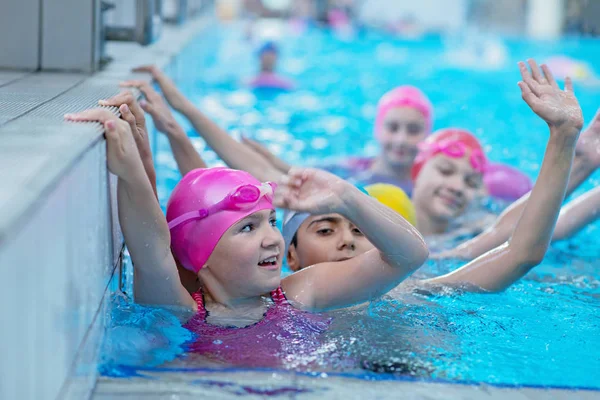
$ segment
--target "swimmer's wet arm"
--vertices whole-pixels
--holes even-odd
[[[600,187],[596,187],[575,199],[562,208],[553,236],[553,240],[561,240],[566,239],[578,232],[584,227],[589,224],[600,218]]]
[[[128,87],[136,87],[144,94],[145,98],[141,103],[142,108],[152,117],[156,129],[166,135],[169,141],[175,159],[182,176],[193,169],[206,167],[204,161],[194,147],[183,128],[177,123],[170,110],[160,95],[152,87],[148,82],[139,80],[122,82],[121,85]]]
[[[191,123],[197,132],[204,138],[207,143],[230,168],[247,171],[261,181],[277,181],[281,177],[282,173],[273,166],[268,160],[248,146],[239,142],[232,137],[198,109],[191,102],[187,101],[185,105],[179,110]]]
[[[583,123],[580,107],[572,91],[572,83],[567,79],[565,91],[560,91],[548,69],[543,65],[544,74],[543,78],[534,61],[530,60],[531,76],[522,62],[520,66],[524,82],[519,83],[524,99],[533,110],[549,124],[550,135],[540,173],[510,240],[455,271],[443,276],[425,281],[424,283],[450,285],[466,285],[476,291],[502,291],[514,283],[541,262],[548,248],[566,191],[569,176],[574,156],[577,139]]]
[[[131,91],[124,91],[106,100],[99,100],[99,105],[104,106],[109,106],[118,107],[122,119],[128,122],[133,133],[138,151],[141,157],[146,173],[151,184],[156,197],[157,197],[156,180],[156,173],[154,167],[147,128],[145,120],[144,112],[141,108],[136,98]]]
[[[165,217],[157,201],[154,197],[149,196],[151,189],[147,183],[140,175],[135,178],[127,180],[119,179],[118,186],[118,200],[119,220],[134,266],[134,295],[136,302],[143,304],[181,306],[194,310],[196,306],[192,298],[181,283],[175,261],[170,250],[170,235]]]
[[[107,162],[109,170],[119,177],[117,193],[119,221],[134,264],[135,282],[135,297],[139,302],[162,305],[175,305],[184,306],[193,310],[197,306],[180,282],[175,263],[170,251],[170,236],[165,218],[159,205],[147,176],[130,127],[128,123],[119,119],[107,109],[94,109],[71,115],[65,115],[66,119],[79,122],[90,121],[97,121],[104,124],[107,144]]]
[[[264,157],[265,159],[269,161],[272,166],[283,174],[287,174],[292,167],[292,166],[273,154],[270,150],[260,143],[252,139],[246,137],[242,137],[242,143],[249,147],[256,152]]]
[[[433,258],[456,258],[471,260],[500,245],[508,240],[525,207],[530,194],[528,193],[508,207],[498,218],[495,224],[476,237],[461,244],[455,249],[438,254]],[[568,183],[566,197],[570,196],[594,171],[600,167],[600,109],[598,111],[590,124],[581,135],[577,143],[575,156]],[[561,240],[578,231],[581,227],[572,229],[566,228],[571,224],[561,215],[558,220],[553,240]],[[589,214],[590,221],[594,219],[592,210],[580,206],[576,209]],[[581,204],[591,205],[591,201],[586,201]],[[565,215],[574,213],[579,211],[571,211]],[[579,220],[586,221],[587,217]]]
[[[159,69],[153,66],[145,66],[134,69],[135,72],[149,72],[159,85],[166,99],[171,106],[186,117],[191,123],[196,131],[230,168],[247,171],[261,181],[275,181],[279,179],[281,174],[269,161],[251,148],[237,141],[204,114],[188,99],[184,96],[171,79]],[[173,148],[174,155],[176,150],[187,149],[186,151],[195,151],[185,133],[171,132],[176,144]]]
[[[338,200],[329,200],[333,206],[327,209],[311,210],[317,213],[338,213],[345,216],[361,230],[361,231],[376,248],[346,261],[322,263],[304,269],[283,279],[283,287],[289,299],[311,312],[344,307],[370,300],[388,292],[422,265],[428,257],[428,250],[424,240],[418,231],[399,214],[372,198],[364,194],[355,187],[339,178],[334,177],[329,185],[337,193],[334,197]],[[334,176],[321,170],[320,175]],[[326,198],[326,193],[320,195]]]
[[[172,126],[171,125],[166,133],[172,151],[180,172],[183,177],[190,171],[199,168],[207,168],[206,164],[183,129],[179,124]]]

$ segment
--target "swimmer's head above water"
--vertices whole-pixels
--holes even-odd
[[[214,285],[233,288],[249,295],[265,293],[278,287],[284,247],[283,239],[275,224],[273,201],[274,184],[262,183],[246,172],[222,168],[195,169],[186,174],[174,189],[167,205],[167,219],[171,235],[171,249],[183,267],[196,273],[203,282],[209,281]]]
[[[400,86],[384,94],[378,102],[375,124],[375,135],[382,148],[382,155],[386,163],[393,168],[410,168],[418,151],[417,145],[431,132],[433,115],[433,107],[428,98],[418,88],[411,86]]]
[[[318,263],[348,259],[364,253],[374,247],[371,243],[353,223],[343,216],[338,214],[311,215],[303,212],[286,211],[283,221],[282,233],[284,238],[288,264],[293,271],[297,271],[301,269]],[[415,225],[414,209],[407,195],[399,188],[386,184],[375,184],[364,188],[357,186],[363,193],[368,194],[399,213],[411,223]]]
[[[257,54],[260,60],[260,68],[261,72],[274,72],[276,66],[277,60],[279,53],[279,49],[276,43],[272,41],[266,41],[258,48]]]
[[[351,221],[339,214],[312,215],[301,212],[287,211],[284,217],[282,233],[284,238],[288,265],[293,272],[312,265],[325,262],[338,261],[349,259],[373,249],[373,245]]]
[[[441,226],[463,214],[473,199],[482,192],[483,184],[483,176],[488,162],[480,142],[469,132],[462,129],[450,128],[437,131],[419,145],[419,151],[411,171],[411,176],[414,182],[413,202],[417,210],[417,217],[420,222],[419,230],[423,230],[423,220],[427,219],[438,222]],[[422,232],[428,234],[433,232]]]

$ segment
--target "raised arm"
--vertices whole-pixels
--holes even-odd
[[[281,159],[274,154],[262,144],[254,140],[247,137],[242,136],[242,143],[249,147],[257,153],[264,157],[272,166],[278,170],[283,174],[287,174],[292,167],[292,166]]]
[[[156,129],[167,136],[175,159],[182,176],[193,169],[206,167],[206,165],[181,126],[177,123],[168,106],[164,101],[161,95],[156,92],[148,82],[142,81],[135,81],[133,85],[126,82],[122,85],[138,88],[144,95],[145,99],[140,102],[142,109],[148,113],[152,118]]]
[[[119,221],[134,264],[135,284],[135,300],[145,304],[183,306],[191,310],[195,310],[196,304],[180,282],[175,262],[170,252],[170,235],[167,224],[146,174],[130,128],[127,122],[120,120],[106,109],[93,109],[64,117],[72,121],[99,121],[104,125],[107,142],[107,157],[109,170],[118,176],[118,199]]]
[[[549,124],[550,135],[540,173],[510,240],[479,257],[466,265],[446,275],[425,281],[430,284],[453,285],[462,285],[484,291],[501,291],[508,287],[541,262],[550,243],[555,225],[565,194],[578,136],[583,124],[581,109],[573,93],[571,80],[567,79],[564,92],[559,88],[547,67],[542,65],[543,75],[534,60],[529,60],[531,75],[524,63],[519,63],[523,80],[519,85],[524,99],[534,112]]]
[[[98,105],[117,107],[121,114],[121,118],[128,123],[133,134],[138,151],[142,160],[143,165],[155,195],[157,195],[156,184],[156,176],[146,124],[144,113],[132,92],[128,91],[123,91],[117,95],[105,100],[100,100]]]
[[[525,207],[530,195],[530,192],[508,207],[496,220],[495,224],[476,237],[461,244],[455,249],[441,253],[434,258],[459,258],[469,260],[477,257],[505,242],[510,236]],[[584,182],[600,165],[600,111],[599,109],[591,123],[581,135],[576,146],[575,156],[567,187],[566,196],[568,196]],[[561,234],[559,238],[555,235],[554,239],[558,240],[566,238],[566,234],[562,227],[570,224],[560,215],[557,223],[556,234]]]
[[[281,176],[281,172],[271,165],[269,161],[249,147],[237,141],[204,114],[178,90],[174,83],[161,71],[154,67],[140,67],[134,71],[150,72],[158,84],[170,105],[176,110],[184,115],[191,123],[199,134],[205,139],[208,144],[230,168],[247,171],[262,181],[277,181]],[[127,81],[123,85],[139,87],[144,81]]]
[[[566,239],[580,231],[582,228],[600,218],[600,186],[595,188],[578,197],[563,207],[559,216],[553,238],[553,240],[561,240]]]
[[[428,250],[422,237],[416,229],[399,214],[372,198],[364,194],[351,184],[323,170],[292,168],[277,191],[275,202],[277,206],[315,214],[338,213],[343,215],[356,225],[376,248],[346,261],[322,263],[304,269],[285,278],[282,284],[288,298],[307,310],[316,311],[343,307],[366,301],[386,293],[422,265],[428,255]]]

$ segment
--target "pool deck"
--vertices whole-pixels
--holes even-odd
[[[487,385],[472,385],[437,383],[418,381],[374,381],[337,377],[308,377],[291,374],[243,372],[235,373],[199,373],[172,372],[148,374],[146,378],[117,379],[113,378],[101,378],[98,382],[93,395],[93,400],[106,400],[113,399],[124,400],[143,399],[150,400],[216,398],[220,399],[239,398],[255,399],[270,398],[293,399],[406,399],[447,399],[451,400],[508,399],[520,400],[563,399],[580,399],[585,400],[600,399],[600,391],[545,389],[524,387],[514,388],[498,387]]]

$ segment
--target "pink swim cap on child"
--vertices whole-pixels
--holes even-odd
[[[468,131],[460,128],[445,128],[437,131],[423,141],[419,146],[419,150],[411,170],[411,179],[415,181],[424,165],[427,161],[436,155],[445,152],[435,150],[437,147],[457,143],[469,153],[468,155],[471,159],[473,165],[473,155],[476,154],[479,159],[477,164],[482,168],[487,167],[487,160],[482,145],[476,137]]]
[[[240,187],[247,186],[259,188],[266,186],[247,172],[219,167],[206,169],[195,169],[186,174],[174,189],[168,202],[166,216],[170,226],[172,251],[183,267],[196,273],[203,267],[224,233],[234,224],[244,218],[256,212],[267,209],[273,209],[272,197],[260,195],[257,201],[252,203],[242,209],[222,209],[212,212],[205,211],[223,201],[232,197]],[[195,212],[197,216],[188,217]]]
[[[391,109],[398,107],[410,107],[415,109],[422,114],[426,121],[426,130],[428,133],[432,130],[433,107],[431,103],[424,93],[416,87],[410,86],[400,86],[384,94],[378,102],[375,124],[375,131],[377,135],[381,130],[385,116]]]

